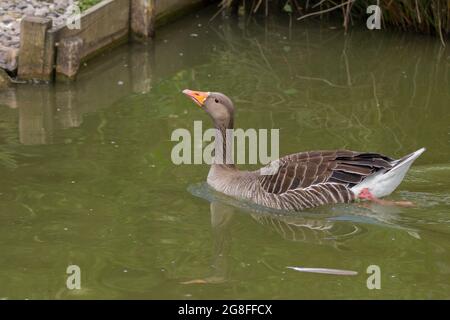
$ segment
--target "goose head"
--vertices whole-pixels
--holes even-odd
[[[220,128],[233,128],[234,107],[232,102],[230,98],[223,94],[218,92],[207,92],[195,91],[186,89],[182,92],[190,98],[207,113],[211,117],[214,122],[215,126]]]

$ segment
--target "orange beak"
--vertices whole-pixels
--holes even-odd
[[[208,92],[195,91],[187,89],[186,89],[182,91],[182,92],[189,97],[197,104],[201,107],[202,107],[205,101],[208,97],[210,93]]]

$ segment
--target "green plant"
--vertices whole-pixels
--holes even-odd
[[[79,0],[78,2],[79,8],[80,6],[81,11],[84,11],[93,6],[97,4],[103,0]]]
[[[450,33],[450,0],[431,0],[427,1],[421,0],[319,0],[221,0],[221,10],[227,10],[235,13],[244,12],[248,14],[253,14],[264,13],[267,15],[269,11],[277,8],[281,11],[296,15],[299,20],[316,17],[324,18],[334,16],[341,16],[343,20],[343,25],[346,30],[352,24],[357,21],[365,21],[368,17],[366,10],[369,5],[377,4],[381,7],[383,25],[397,28],[403,30],[412,30],[423,33],[436,34],[445,46],[445,39]],[[244,10],[239,10],[240,6]]]

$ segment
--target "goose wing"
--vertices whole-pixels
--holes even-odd
[[[389,170],[392,166],[393,159],[381,154],[375,153],[365,153],[346,150],[335,150],[331,151],[320,151],[304,152],[293,154],[280,158],[278,162],[278,170],[265,175],[260,170],[259,182],[261,186],[266,192],[274,194],[283,194],[291,190],[308,188],[318,184],[324,185],[328,183],[339,184],[349,188],[361,182],[367,177],[375,173],[380,170]]]

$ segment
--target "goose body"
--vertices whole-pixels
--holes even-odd
[[[220,93],[214,93],[186,90],[182,91],[190,97],[210,114],[217,130],[224,139],[216,139],[216,150],[222,150],[220,161],[214,160],[207,178],[207,183],[215,190],[230,196],[251,201],[259,205],[280,210],[299,211],[327,204],[348,203],[358,198],[363,191],[369,191],[373,197],[382,197],[391,194],[401,182],[414,160],[418,158],[425,150],[424,148],[397,160],[378,153],[360,152],[345,150],[333,150],[302,152],[285,156],[277,160],[274,169],[266,167],[255,171],[240,171],[232,163],[226,153],[226,144],[225,129],[233,129],[233,122],[234,108],[229,98]]]

